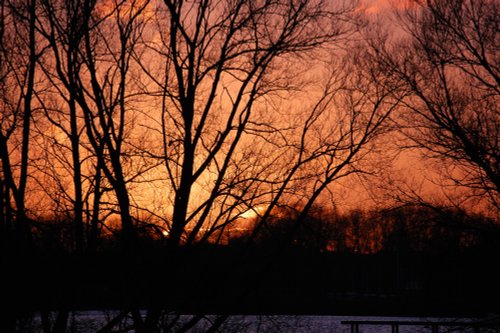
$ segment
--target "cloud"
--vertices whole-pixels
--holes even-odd
[[[402,9],[407,8],[412,1],[410,0],[362,0],[360,3],[360,9],[365,11],[368,14],[378,14],[393,9]]]

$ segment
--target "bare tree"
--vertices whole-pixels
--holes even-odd
[[[297,176],[304,183],[303,171],[306,171],[311,176],[306,183],[305,194],[301,198],[302,209],[296,220],[297,227],[305,221],[318,198],[340,180],[355,174],[369,174],[377,171],[370,164],[370,158],[376,158],[378,138],[392,130],[388,119],[405,95],[395,89],[387,82],[382,74],[383,68],[374,64],[364,48],[353,43],[350,54],[334,68],[322,95],[312,107],[301,133],[295,161],[287,176],[287,182]],[[278,195],[273,202],[278,203],[282,198]],[[272,204],[264,216],[271,214]]]
[[[84,192],[93,191],[94,204],[87,204],[92,208],[93,232],[95,235],[101,191],[101,172],[106,177],[114,191],[120,214],[124,240],[130,247],[136,237],[130,210],[130,199],[127,187],[127,176],[122,160],[130,158],[123,147],[128,136],[129,113],[126,106],[131,95],[132,85],[127,81],[132,51],[140,32],[141,14],[148,2],[134,2],[130,5],[126,2],[117,2],[109,7],[98,7],[95,1],[77,1],[66,3],[55,1],[44,1],[47,23],[41,27],[53,51],[52,62],[45,68],[47,75],[61,83],[65,90],[59,89],[61,96],[65,99],[69,109],[67,130],[58,119],[51,121],[67,135],[70,142],[73,162],[72,174],[75,191],[74,208],[78,243],[83,243],[83,216]],[[80,165],[83,160],[81,154],[83,130],[86,136],[84,151],[96,160],[90,169],[95,171],[94,176],[88,175],[90,182],[85,189],[81,186],[84,179]],[[55,73],[48,71],[52,65]]]
[[[487,0],[469,1],[426,0],[416,1],[398,16],[406,34],[403,41],[388,49],[378,42],[374,46],[374,51],[392,77],[399,80],[397,84],[411,93],[411,97],[404,102],[406,112],[404,116],[403,131],[412,142],[409,146],[422,149],[429,158],[435,159],[444,164],[448,180],[454,185],[468,190],[468,197],[488,200],[498,212],[499,188],[499,135],[500,121],[498,108],[499,94],[499,68],[498,41],[499,3]]]
[[[316,86],[315,99],[305,95],[302,107],[283,102],[295,111],[289,112],[272,105],[302,87],[303,80],[287,72],[287,66],[297,66],[316,50],[318,56],[330,56],[330,51],[318,51],[323,46],[332,46],[353,27],[347,23],[353,7],[332,7],[320,1],[279,1],[259,2],[243,1],[205,1],[192,2],[166,1],[155,16],[158,31],[154,37],[143,42],[160,61],[150,63],[138,62],[152,83],[147,86],[151,98],[161,97],[161,117],[157,122],[163,143],[157,157],[163,159],[169,187],[173,194],[168,240],[169,250],[197,241],[205,241],[237,221],[239,214],[260,204],[266,206],[259,224],[264,225],[278,204],[301,197],[304,209],[297,223],[302,223],[316,200],[334,181],[360,171],[362,166],[359,162],[372,150],[372,140],[384,130],[383,124],[394,107],[389,90],[376,88],[372,83],[376,80],[375,71],[340,71],[340,66],[324,77],[326,83]],[[145,323],[155,323],[159,310],[151,309]],[[350,62],[350,70],[358,65]]]
[[[69,150],[71,154],[71,161],[68,166],[73,185],[73,195],[69,194],[63,186],[59,186],[72,204],[72,213],[70,217],[74,223],[74,231],[75,251],[81,253],[84,249],[84,191],[83,187],[81,147],[80,138],[84,129],[80,121],[82,117],[77,114],[76,89],[76,80],[82,61],[79,52],[83,40],[82,21],[88,19],[79,11],[83,3],[78,1],[68,2],[61,6],[59,2],[41,1],[44,10],[38,27],[46,38],[53,53],[46,57],[45,62],[41,62],[42,69],[58,93],[58,97],[64,100],[64,105],[69,109],[67,120],[65,111],[55,108],[55,112],[50,112],[49,101],[43,101],[46,118],[55,128],[66,136],[71,145],[64,150],[65,145],[55,138],[49,138],[56,154],[47,157],[47,163],[53,163],[66,154],[65,150]],[[55,73],[51,73],[47,67],[55,66]],[[54,177],[61,177],[60,173],[52,172]],[[43,169],[51,169],[45,165]]]
[[[11,213],[15,214],[16,228],[24,238],[30,239],[31,227],[27,219],[25,200],[27,186],[30,144],[31,140],[30,134],[32,120],[36,62],[40,54],[35,27],[37,0],[25,1],[27,2],[7,1],[1,1],[1,12],[2,18],[0,31],[1,45],[1,72],[0,76],[1,92],[1,102],[2,111],[0,121],[2,126],[0,130],[0,145],[2,168],[2,177],[4,186],[3,197],[4,216],[11,221]],[[14,150],[19,154],[19,163],[13,162]],[[19,144],[15,144],[15,137],[19,137]],[[16,204],[13,210],[12,204]]]
[[[345,29],[341,22],[350,9],[346,7],[340,7],[335,10],[329,9],[327,4],[320,1],[264,2],[236,1],[201,1],[190,3],[178,1],[165,1],[157,20],[159,29],[157,39],[148,45],[156,54],[164,69],[160,80],[157,75],[159,69],[144,65],[145,70],[153,81],[162,97],[161,129],[163,141],[163,156],[170,186],[174,193],[169,242],[174,247],[185,241],[192,242],[206,226],[213,208],[223,206],[230,221],[231,212],[252,207],[244,202],[255,196],[248,186],[252,181],[249,177],[244,181],[244,171],[236,169],[241,156],[251,157],[240,149],[252,134],[276,132],[272,125],[258,120],[255,105],[276,91],[289,89],[291,85],[278,77],[281,66],[286,66],[286,57],[299,54],[332,41],[342,35]],[[211,183],[203,197],[193,198],[193,189],[209,179]],[[253,168],[253,185],[259,182],[259,171]]]
[[[7,272],[17,262],[24,262],[33,253],[32,222],[28,217],[28,208],[26,204],[26,198],[29,191],[28,185],[31,174],[32,122],[35,114],[34,109],[34,99],[36,84],[36,63],[41,51],[38,41],[35,26],[37,4],[36,0],[26,1],[0,1],[0,165],[0,198],[1,240],[3,251],[0,259]],[[10,308],[2,320],[2,324],[7,330],[16,331],[16,316],[18,310],[14,293],[6,292],[2,300],[4,307]],[[11,270],[7,276],[7,284],[14,283],[21,275]],[[11,251],[7,255],[6,248]]]
[[[129,106],[134,87],[129,78],[130,60],[144,21],[141,15],[147,5],[148,1],[116,1],[109,5],[92,1],[59,1],[43,0],[43,14],[39,18],[39,30],[48,43],[51,52],[40,63],[45,75],[52,85],[52,101],[42,100],[47,120],[63,137],[55,135],[52,139],[55,143],[56,153],[60,152],[62,156],[51,156],[48,166],[52,169],[55,162],[61,164],[67,175],[56,174],[54,180],[63,184],[65,177],[71,177],[73,192],[61,186],[60,190],[73,207],[73,218],[76,250],[81,253],[85,248],[84,217],[91,222],[88,245],[94,247],[97,236],[99,220],[103,214],[103,187],[106,180],[114,193],[110,198],[113,212],[120,215],[122,250],[127,260],[132,260],[131,265],[137,269],[137,235],[132,216],[130,194],[127,187],[130,179],[143,171],[134,162],[140,158],[135,159],[128,145],[133,116]],[[135,298],[133,282],[137,275],[129,274],[124,277],[128,297]],[[64,308],[58,315],[62,323],[67,312]],[[133,314],[139,318],[136,302],[132,301],[134,308]]]

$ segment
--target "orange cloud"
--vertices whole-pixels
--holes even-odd
[[[410,0],[362,0],[360,3],[360,9],[369,14],[377,14],[393,9],[402,9],[407,8],[412,1]]]

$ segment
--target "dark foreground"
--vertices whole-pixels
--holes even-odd
[[[267,315],[232,315],[225,319],[224,323],[220,326],[217,332],[226,333],[331,333],[341,332],[386,333],[392,332],[405,333],[428,332],[491,333],[500,331],[499,315],[473,318],[402,317],[367,317],[345,316]],[[102,332],[107,323],[118,315],[118,311],[86,311],[72,313],[67,327],[69,332],[87,333]],[[173,313],[165,313],[162,317],[159,332],[173,332],[182,331],[182,326],[194,317],[193,315],[177,315]],[[18,325],[18,330],[27,333],[43,333],[40,317],[35,315],[30,317],[25,317],[24,321]],[[206,315],[191,328],[190,332],[205,332],[218,315]],[[120,322],[114,326],[114,332],[134,332],[131,317],[124,317]]]
[[[139,256],[124,256],[117,251],[105,251],[89,255],[49,255],[42,253],[29,256],[5,256],[2,270],[6,279],[2,288],[3,300],[13,315],[33,311],[66,309],[77,310],[94,309],[157,308],[173,310],[183,313],[284,314],[407,316],[473,316],[500,312],[500,269],[497,253],[474,251],[459,253],[434,255],[418,253],[382,253],[371,255],[320,253],[299,249],[276,252],[263,248],[242,253],[239,249],[227,247],[196,248],[167,255],[152,249],[144,252]]]

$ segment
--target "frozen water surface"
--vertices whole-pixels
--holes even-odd
[[[339,316],[300,316],[278,315],[273,316],[265,315],[260,316],[254,315],[233,315],[228,318],[220,329],[220,333],[272,333],[276,332],[291,333],[350,333],[352,328],[348,325],[343,325],[341,321],[354,321],[358,320],[369,321],[423,321],[431,323],[437,321],[455,321],[464,322],[472,319],[441,318],[395,317]],[[76,333],[97,332],[120,313],[116,311],[83,311],[71,313],[67,332]],[[174,332],[194,316],[188,315],[177,315],[169,313],[162,317],[160,327],[165,328],[164,332]],[[39,315],[36,314],[25,319],[19,328],[21,332],[34,333],[43,332]],[[188,332],[195,333],[204,332],[217,317],[216,315],[207,315]],[[359,325],[359,333],[391,333],[391,326]],[[132,322],[131,318],[126,316],[114,327],[113,332],[134,332],[131,326]],[[407,333],[432,332],[431,326],[403,326],[399,326],[399,333]],[[438,332],[473,332],[473,329],[442,327]],[[484,330],[480,332],[494,332]]]

